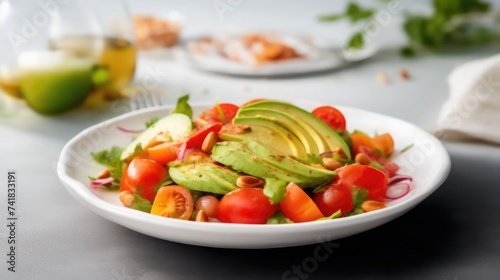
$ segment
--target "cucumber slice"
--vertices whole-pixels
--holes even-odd
[[[140,144],[142,148],[143,148],[154,139],[157,135],[161,133],[168,132],[174,142],[182,140],[186,136],[187,136],[192,129],[193,128],[192,121],[189,117],[183,114],[177,113],[173,113],[159,120],[143,132],[128,145],[123,151],[121,155],[121,160],[124,160],[129,157],[134,153],[136,146]]]

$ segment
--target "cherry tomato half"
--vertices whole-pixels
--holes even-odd
[[[336,170],[337,172],[337,178],[334,183],[338,185],[344,186],[348,188],[357,187],[363,188],[369,191],[369,192],[365,200],[369,200],[384,201],[387,189],[387,175],[382,171],[372,167],[365,165],[354,164],[342,167]]]
[[[217,106],[213,107],[207,111],[200,114],[200,118],[204,120],[209,123],[219,122],[226,123],[231,123],[237,112],[239,108],[238,106],[233,104],[227,103],[222,103]],[[221,115],[222,114],[223,114],[225,119],[225,121]]]
[[[346,121],[344,116],[340,111],[333,107],[329,106],[320,106],[312,111],[312,114],[316,116],[322,120],[326,123],[333,129],[340,133],[343,133],[346,129]]]
[[[279,206],[271,204],[268,197],[264,195],[262,188],[243,188],[231,192],[227,194],[220,200],[219,205],[218,219],[222,222],[231,223],[256,224],[265,224],[270,216],[272,216],[277,210]]]
[[[321,191],[313,195],[313,200],[320,210],[325,216],[329,216],[339,210],[341,211],[343,215],[352,211],[354,207],[352,197],[352,189],[344,185],[334,185],[332,184]]]
[[[140,196],[152,202],[153,202],[156,194],[155,189],[168,175],[168,173],[165,167],[153,160],[144,158],[138,158],[136,157],[130,162],[122,176],[120,183],[120,191],[131,191],[129,192],[140,194]]]
[[[158,192],[152,206],[151,210],[151,214],[170,218],[174,218],[187,220],[190,219],[194,208],[193,198],[190,192],[185,188],[180,186],[174,185],[169,186],[161,187]]]
[[[280,203],[280,208],[284,215],[295,223],[313,221],[324,217],[324,216],[312,199],[297,185],[294,183],[290,183],[286,186],[287,192],[284,199]]]

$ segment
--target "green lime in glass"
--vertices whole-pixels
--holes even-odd
[[[65,112],[75,108],[82,104],[90,93],[93,85],[92,80],[93,62],[89,59],[70,56],[62,52],[54,51],[45,51],[43,52],[33,52],[23,53],[19,58],[19,64],[21,69],[20,86],[22,94],[28,105],[38,112],[45,114],[56,114]]]

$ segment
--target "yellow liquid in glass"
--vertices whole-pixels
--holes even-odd
[[[62,50],[76,56],[93,58],[99,66],[105,67],[109,70],[110,79],[106,84],[95,88],[92,92],[96,95],[105,95],[104,99],[114,99],[124,95],[124,90],[133,78],[135,72],[137,51],[135,45],[128,40],[116,38],[102,38],[91,36],[65,36],[52,41],[49,46],[53,50]]]

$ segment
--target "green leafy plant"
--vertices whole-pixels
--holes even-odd
[[[432,0],[432,13],[428,15],[419,15],[406,12],[404,15],[405,19],[402,27],[408,39],[408,44],[401,49],[401,54],[405,56],[413,56],[427,51],[438,52],[442,51],[445,47],[463,47],[496,42],[500,42],[500,13],[497,11],[493,11],[490,4],[482,0]],[[348,20],[352,23],[367,22],[374,19],[377,13],[377,9],[373,8],[364,8],[355,3],[349,3],[345,11],[340,14],[325,15],[320,17],[320,21],[327,22],[332,22],[344,19]],[[358,49],[363,47],[365,43],[365,34],[357,30],[351,37],[345,48],[354,49]]]

